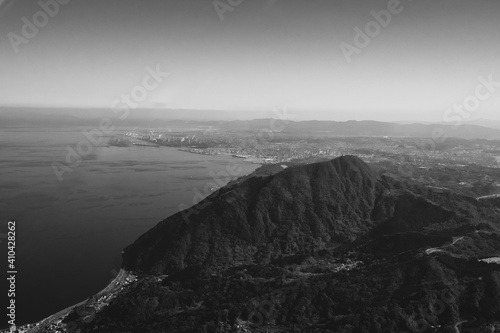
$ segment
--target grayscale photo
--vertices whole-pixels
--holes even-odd
[[[500,333],[500,1],[494,0],[0,0],[0,246],[3,310],[0,333],[430,333]]]

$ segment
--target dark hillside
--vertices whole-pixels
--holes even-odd
[[[139,280],[126,287],[102,312],[76,320],[83,332],[303,332],[492,332],[500,329],[500,266],[493,258],[500,257],[500,212],[498,199],[479,200],[451,191],[442,191],[378,174],[356,157],[346,156],[330,161],[258,172],[221,189],[194,207],[164,220],[124,250],[124,268],[139,273]]]

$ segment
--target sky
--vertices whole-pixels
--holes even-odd
[[[445,113],[455,104],[460,104],[475,94],[481,79],[500,82],[500,42],[500,0],[400,0],[311,0],[59,0],[57,13],[44,14],[44,4],[54,11],[55,0],[0,0],[0,106],[20,106],[81,109],[92,108],[106,109],[124,102],[124,96],[129,95],[130,108],[153,108],[166,113],[171,109],[225,110],[232,114],[245,115],[264,114],[278,108],[285,108],[300,115],[301,119],[321,119],[342,120],[353,119],[442,121],[445,116],[457,115],[456,111]],[[468,119],[500,119],[500,83],[467,114]],[[389,12],[391,17],[381,15],[382,24],[377,23],[373,13]],[[152,71],[164,73],[156,82],[151,75]],[[370,42],[358,36],[360,30]],[[33,24],[38,31],[29,30]],[[367,26],[372,28],[368,35]]]

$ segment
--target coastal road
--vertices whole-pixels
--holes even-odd
[[[41,333],[44,328],[48,328],[51,324],[56,322],[60,320],[67,315],[77,307],[84,304],[88,301],[85,300],[56,313],[39,322],[38,321],[38,325],[28,330],[26,333]],[[107,287],[102,290],[95,295],[98,298],[106,294],[110,294],[119,291],[123,283],[130,276],[129,272],[122,269],[121,268],[115,279],[109,283]]]

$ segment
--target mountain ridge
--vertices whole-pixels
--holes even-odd
[[[439,194],[440,203],[425,198],[426,191],[419,189],[420,193],[412,193],[413,187],[406,188],[391,178],[378,175],[365,163],[355,156],[344,156],[329,161],[290,167],[268,176],[250,177],[240,183],[235,183],[219,190],[186,211],[180,212],[164,220],[124,250],[123,269],[159,274],[168,274],[192,265],[221,266],[238,262],[253,262],[266,251],[273,257],[304,253],[312,249],[318,249],[329,243],[348,244],[360,237],[372,234],[379,236],[390,233],[418,231],[433,224],[447,223],[465,217],[474,206],[461,196],[455,197],[453,202],[460,202],[461,211],[446,203],[448,194]]]
[[[235,260],[251,260],[250,252],[257,252],[256,246],[270,241],[276,249],[277,255],[290,253],[288,247],[281,248],[274,239],[278,237],[276,233],[285,232],[282,228],[304,226],[307,219],[318,220],[317,214],[324,215],[330,198],[343,203],[347,202],[345,195],[362,205],[362,211],[370,212],[374,201],[375,181],[377,177],[366,164],[356,157],[348,156],[325,162],[288,168],[279,173],[264,178],[251,178],[239,185],[211,195],[220,199],[211,201],[210,197],[199,203],[202,208],[197,215],[191,215],[189,226],[183,218],[183,211],[162,222],[138,242],[151,242],[151,235],[164,229],[171,233],[178,231],[185,232],[189,235],[176,235],[172,237],[187,240],[194,236],[204,244],[208,243],[208,238],[202,236],[200,232],[194,229],[183,229],[195,225],[198,230],[203,227],[205,235],[220,236],[228,241],[224,235],[236,235],[238,241],[232,243],[246,253],[243,257]],[[330,233],[324,242],[328,242],[330,237],[339,239],[351,237],[365,227],[361,224],[350,226],[351,230],[333,231],[334,226],[315,223],[308,226],[308,241],[314,243],[320,242],[319,230],[329,229]],[[347,220],[360,222],[369,220],[369,213],[351,212],[347,204],[333,208]],[[135,245],[125,249],[124,269],[137,269],[135,265],[130,265],[131,259],[127,256],[135,252]],[[326,178],[341,189],[323,187],[318,183]],[[350,193],[348,188],[355,188],[359,186],[363,187],[364,197],[359,200],[358,193]],[[317,206],[315,210],[310,210],[305,207],[297,208],[300,201]],[[223,212],[227,207],[226,203],[230,204],[233,210],[238,206],[238,211],[228,214]],[[200,260],[193,259],[194,255],[185,255],[190,258],[190,263],[203,264]],[[295,217],[299,217],[300,221],[287,226],[286,222]],[[276,209],[271,212],[267,203],[272,203]],[[201,251],[199,242],[192,251]],[[314,191],[304,191],[303,189],[318,188],[318,192]],[[235,221],[236,227],[232,225],[224,221]],[[185,246],[173,241],[179,249]],[[286,209],[293,211],[293,215],[287,214]],[[179,268],[183,268],[183,264],[176,263]],[[219,223],[220,229],[212,225]],[[221,216],[212,212],[221,212]],[[302,245],[300,250],[306,250]],[[231,259],[226,256],[225,260]],[[199,218],[203,215],[204,219]]]
[[[327,133],[333,136],[375,136],[379,137],[384,136],[407,137],[428,138],[436,141],[443,140],[448,137],[452,138],[471,139],[500,139],[500,130],[495,128],[486,127],[473,124],[452,124],[434,123],[427,124],[415,123],[405,124],[367,120],[331,121],[324,120],[320,121],[311,120],[295,121],[284,119],[256,119],[254,120],[243,120],[223,122],[220,124],[221,128],[231,131],[259,131],[266,127],[273,131],[273,127],[278,127],[277,132],[288,134],[299,134],[306,135],[323,134]],[[274,126],[269,125],[276,123]]]
[[[189,211],[180,212],[164,220],[125,249],[123,268],[139,278],[127,286],[101,311],[92,316],[73,314],[70,318],[85,332],[183,332],[187,333],[244,332],[329,332],[490,332],[500,329],[500,266],[492,259],[500,254],[500,198],[480,200],[461,194],[441,191],[398,179],[375,171],[357,157],[344,156],[330,161],[288,167],[283,170],[274,167],[270,173],[258,171],[240,181],[233,182],[201,201]]]

